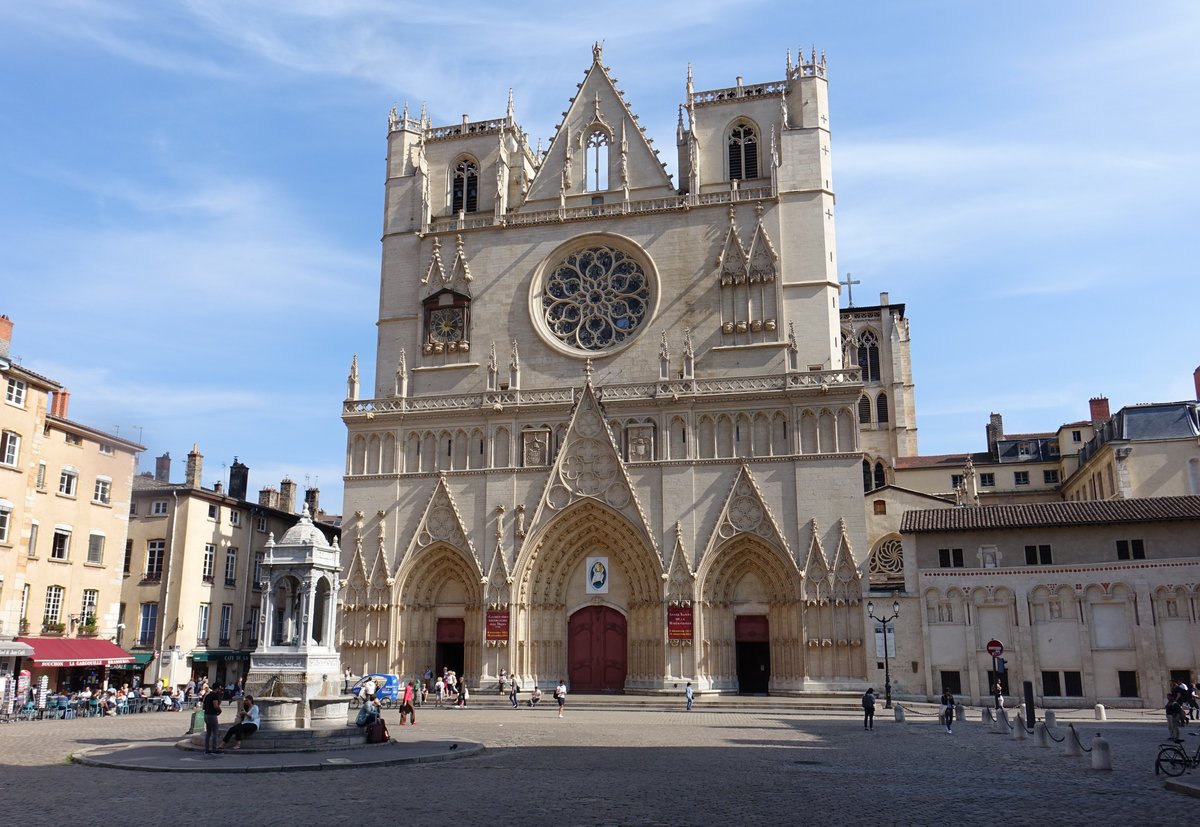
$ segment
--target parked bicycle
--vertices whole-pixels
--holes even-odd
[[[1163,745],[1160,749],[1156,758],[1155,767],[1155,774],[1163,773],[1168,776],[1175,777],[1182,775],[1185,771],[1200,767],[1200,744],[1198,744],[1194,754],[1189,756],[1182,742]],[[1189,733],[1194,736],[1198,733]]]

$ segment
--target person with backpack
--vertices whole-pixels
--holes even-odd
[[[864,712],[864,729],[869,730],[873,730],[873,720],[875,712],[876,698],[873,687],[868,689],[861,698],[862,705]]]
[[[219,718],[221,712],[221,703],[222,689],[217,686],[207,692],[202,699],[202,705],[205,727],[205,754],[221,755],[220,743]]]
[[[520,686],[517,680],[517,676],[513,674],[509,676],[510,684],[509,698],[512,708],[516,709],[519,708],[519,698]]]

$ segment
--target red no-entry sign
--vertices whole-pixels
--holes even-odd
[[[988,642],[985,650],[993,657],[998,657],[1004,652],[1004,646],[1000,641],[993,639]]]

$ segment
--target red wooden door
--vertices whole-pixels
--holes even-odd
[[[626,676],[627,650],[626,619],[620,612],[605,606],[590,606],[576,612],[569,618],[568,635],[568,678],[570,691],[614,692],[623,691]]]

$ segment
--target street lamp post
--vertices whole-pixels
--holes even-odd
[[[873,620],[883,624],[883,630],[885,670],[885,699],[884,708],[892,708],[889,649],[888,644],[888,624],[896,619],[899,613],[899,601],[892,601],[893,612],[890,616],[878,617],[874,614],[874,605],[872,600],[867,603],[868,616]]]

